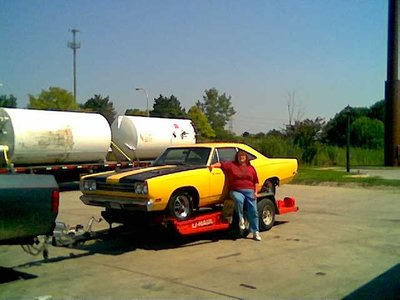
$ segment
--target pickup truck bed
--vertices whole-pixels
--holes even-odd
[[[58,214],[59,198],[59,193],[58,186],[53,175],[17,174],[7,174],[5,175],[0,175],[0,245],[32,244],[38,235],[51,235],[55,226],[55,220]]]

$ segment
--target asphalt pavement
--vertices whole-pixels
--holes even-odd
[[[68,247],[49,246],[49,260],[45,260],[40,256],[31,256],[22,251],[19,246],[0,246],[0,299],[39,299],[43,300],[68,299],[350,299],[400,299],[400,190],[395,188],[371,188],[286,185],[278,189],[278,198],[294,196],[300,209],[297,213],[278,216],[276,224],[270,231],[261,233],[262,241],[258,242],[248,239],[233,240],[223,233],[208,234],[184,239],[172,240],[161,231],[139,229],[134,233],[114,236]],[[70,225],[82,224],[84,227],[92,216],[98,217],[101,209],[84,205],[79,201],[79,191],[67,191],[62,193],[58,220]],[[106,222],[94,223],[94,231],[107,228]]]

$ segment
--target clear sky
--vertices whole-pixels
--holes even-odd
[[[367,107],[384,98],[384,83],[386,79],[387,39],[387,14],[388,4],[386,0],[93,0],[0,0],[0,94],[12,94],[17,97],[18,107],[26,107],[29,94],[36,95],[50,87],[60,87],[73,92],[72,50],[67,47],[67,42],[72,40],[71,28],[80,29],[77,38],[82,47],[77,51],[77,102],[83,103],[96,94],[110,97],[119,115],[129,108],[146,109],[146,94],[142,91],[135,91],[135,87],[144,87],[148,93],[151,109],[154,97],[175,95],[186,110],[203,98],[204,91],[213,87],[229,96],[236,112],[232,123],[234,132],[240,134],[246,131],[256,133],[283,128],[288,122],[288,100],[294,98],[295,104],[294,117],[313,119],[320,116],[327,121],[346,106]]]

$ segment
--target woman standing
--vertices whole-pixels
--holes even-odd
[[[240,150],[236,153],[234,161],[226,161],[212,165],[212,167],[220,167],[227,176],[231,198],[234,200],[235,206],[235,211],[238,215],[240,229],[245,230],[245,224],[243,216],[243,208],[246,207],[250,230],[253,234],[253,239],[257,241],[261,241],[261,238],[259,234],[259,225],[257,205],[258,177],[255,168],[250,163],[250,161],[245,151]]]

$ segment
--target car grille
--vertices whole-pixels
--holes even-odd
[[[135,189],[133,185],[123,184],[114,184],[116,183],[111,184],[102,182],[97,182],[97,190],[105,191],[122,192],[134,193],[135,191]]]

